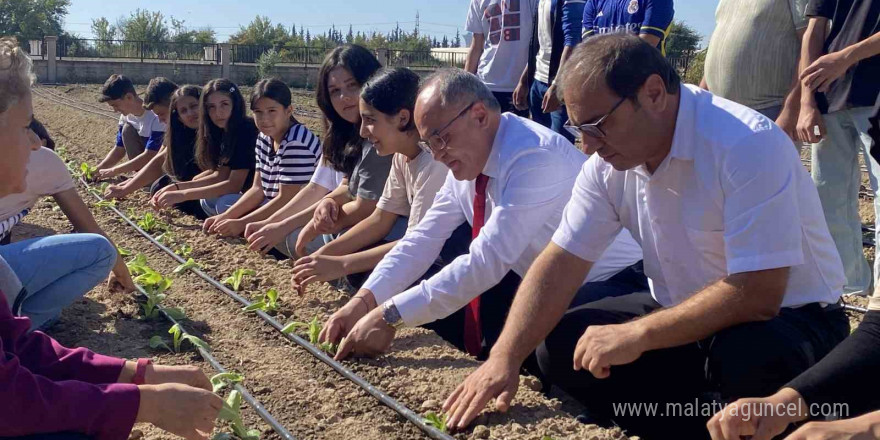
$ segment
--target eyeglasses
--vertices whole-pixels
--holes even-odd
[[[613,106],[611,110],[595,122],[578,125],[573,125],[570,120],[564,125],[564,129],[570,134],[576,138],[580,138],[584,134],[593,138],[600,139],[605,137],[606,133],[601,128],[601,126],[606,120],[627,98],[623,97]]]
[[[450,127],[453,123],[464,115],[475,105],[477,101],[473,101],[444,126],[433,133],[427,140],[421,140],[417,143],[421,148],[430,152],[433,156],[445,150],[447,146],[446,141],[442,136],[441,133]]]

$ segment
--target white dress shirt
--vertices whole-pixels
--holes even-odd
[[[655,300],[665,307],[675,306],[712,283],[732,274],[786,267],[791,267],[782,307],[795,307],[815,302],[828,304],[838,302],[845,280],[842,264],[828,230],[815,186],[787,135],[770,120],[750,109],[691,86],[683,86],[671,151],[652,175],[643,166],[620,172],[596,155],[583,166],[561,224],[553,239],[556,244],[585,260],[595,261],[623,227],[628,229],[644,249],[644,264]]]
[[[444,184],[427,213],[417,227],[410,229],[374,270],[363,287],[372,291],[379,305],[392,297],[403,319],[408,326],[419,326],[450,315],[498,283],[512,269],[522,277],[539,253],[546,247],[559,223],[576,177],[587,156],[558,134],[529,120],[505,112],[501,120],[484,173],[490,177],[487,187],[486,221],[477,238],[471,243],[468,254],[459,256],[431,278],[403,292],[430,268],[453,231],[466,221],[473,226],[474,181],[457,181],[450,172]],[[624,230],[588,275],[587,281],[605,280],[641,259],[641,250],[629,234]]]

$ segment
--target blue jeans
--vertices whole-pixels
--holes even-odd
[[[210,199],[202,199],[200,202],[202,208],[209,217],[215,216],[221,214],[231,208],[244,194],[239,193],[232,194],[228,194]]]
[[[861,183],[861,173],[858,156],[862,154],[868,167],[871,190],[875,195],[873,203],[876,218],[880,220],[880,198],[876,197],[880,167],[869,155],[871,140],[867,133],[871,108],[861,107],[834,112],[824,116],[827,132],[825,138],[812,146],[812,176],[816,184],[828,227],[842,260],[847,280],[844,293],[870,294],[873,277],[863,252],[863,243],[858,195]],[[874,274],[878,273],[880,259],[875,259]],[[879,239],[875,232],[875,243]]]
[[[62,309],[84,295],[107,277],[117,260],[117,252],[113,245],[105,237],[95,234],[64,234],[25,240],[0,247],[0,255],[8,263],[20,280],[27,293],[21,308],[21,315],[31,318],[31,330],[38,329],[56,319],[60,314]]]
[[[531,87],[528,100],[532,120],[560,134],[573,143],[574,139],[563,127],[569,118],[565,106],[562,106],[557,110],[548,114],[542,111],[542,105],[544,96],[549,88],[548,84],[534,79]]]

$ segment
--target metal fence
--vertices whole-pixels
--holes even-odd
[[[105,58],[149,60],[166,60],[171,61],[180,60],[218,63],[220,59],[219,52],[219,45],[215,44],[164,42],[158,41],[154,42],[122,40],[71,39],[58,41],[57,53],[59,58]]]
[[[396,50],[387,50],[386,66],[427,68],[456,67],[463,68],[467,57],[467,53],[455,51],[448,51],[426,50],[418,51]]]
[[[232,54],[231,60],[232,64],[256,64],[262,55],[274,50],[277,57],[275,61],[279,63],[288,64],[317,65],[322,63],[325,55],[331,48],[325,47],[289,46],[253,45],[238,45],[236,44],[231,46]]]

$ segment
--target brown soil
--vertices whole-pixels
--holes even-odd
[[[246,376],[245,385],[294,436],[301,439],[402,439],[427,438],[412,425],[300,348],[285,340],[255,316],[242,313],[239,305],[190,272],[176,277],[166,304],[185,308],[188,330],[208,341],[221,364]],[[389,354],[378,359],[346,362],[347,366],[419,414],[436,408],[478,364],[430,332],[418,329],[401,332]],[[202,234],[195,218],[175,214],[163,220],[170,224],[176,243],[188,243],[194,248],[193,257],[211,277],[223,280],[239,267],[257,270],[257,276],[247,279],[242,289],[244,295],[253,298],[272,287],[279,290],[283,304],[277,316],[278,321],[308,320],[317,315],[322,321],[346,301],[347,295],[325,284],[312,286],[302,298],[294,293],[289,282],[289,263],[251,253],[242,246],[243,240],[226,240]],[[210,375],[210,368],[193,353],[170,355],[147,348],[149,337],[167,332],[167,322],[148,322],[138,318],[137,306],[132,298],[110,294],[103,286],[99,286],[63,314],[61,322],[49,332],[67,346],[84,346],[105,354],[129,358],[149,357],[166,364],[199,364]],[[571,417],[581,408],[565,395],[550,399],[530,388],[530,380],[525,377],[514,407],[506,415],[487,410],[477,422],[481,427],[455,436],[459,438],[539,439],[546,434],[554,439],[577,438],[601,440],[627,438],[622,432],[579,424]],[[96,163],[112,146],[116,128],[112,120],[74,110],[35,96],[35,111],[72,161]],[[118,245],[147,256],[152,268],[170,275],[177,263],[134,232],[110,211],[91,206],[100,225]],[[28,224],[15,228],[15,239],[70,231],[69,223],[50,201],[42,201],[26,219]],[[95,103],[99,86],[62,86],[50,91],[66,94],[84,102]],[[147,193],[138,192],[119,204],[122,210],[133,208],[140,213],[146,211]],[[248,409],[243,409],[247,424],[264,431],[264,438],[278,438]],[[173,438],[151,427],[139,427],[148,438]],[[300,119],[318,132],[321,124],[314,118]],[[84,200],[93,205],[94,199],[79,188]],[[304,97],[297,105],[306,105]]]

